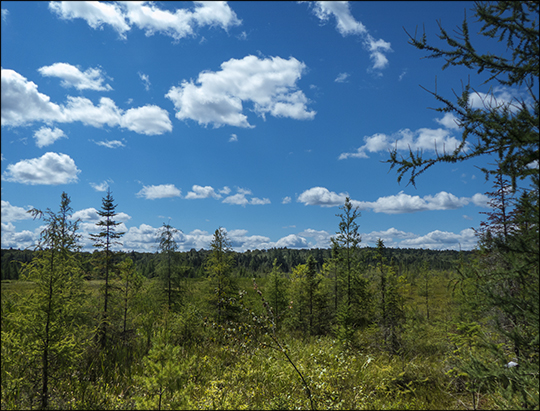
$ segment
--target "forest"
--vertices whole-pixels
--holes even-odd
[[[517,109],[488,106],[476,110],[467,105],[470,88],[466,86],[456,103],[433,92],[441,111],[454,113],[463,129],[463,144],[473,141],[466,154],[461,149],[429,158],[411,151],[407,159],[391,151],[388,163],[397,170],[399,181],[409,172],[412,185],[439,162],[471,161],[486,154],[499,158],[493,168],[484,170],[492,185],[484,222],[476,230],[478,241],[475,251],[467,252],[387,248],[380,238],[375,248],[363,247],[359,231],[360,213],[348,197],[339,209],[331,248],[306,250],[276,249],[233,252],[226,230],[216,227],[209,250],[180,251],[175,236],[179,229],[164,222],[156,239],[156,253],[123,252],[115,201],[110,189],[103,198],[95,233],[91,234],[94,252],[82,252],[78,220],[72,218],[71,197],[64,191],[57,211],[32,209],[28,212],[44,223],[39,242],[33,250],[2,249],[1,330],[1,409],[57,409],[539,409],[539,174],[539,109],[537,91],[539,65],[538,2],[476,3],[476,16],[485,23],[482,34],[508,43],[512,61],[476,51],[469,41],[466,18],[457,41],[441,28],[440,38],[448,42],[449,51],[429,46],[426,36],[410,38],[410,44],[432,57],[445,59],[445,66],[458,65],[490,72],[502,85],[527,85],[534,104],[516,101]]]

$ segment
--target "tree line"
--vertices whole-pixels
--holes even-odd
[[[315,260],[318,270],[321,270],[324,263],[331,255],[331,248],[323,249],[290,249],[285,247],[259,250],[248,250],[244,252],[233,252],[235,263],[234,275],[249,278],[268,275],[272,271],[273,263],[276,258],[284,273],[290,273],[295,266],[306,263],[308,256],[312,255]],[[438,250],[406,248],[387,248],[388,257],[394,260],[399,271],[413,270],[426,262],[431,270],[449,270],[454,269],[461,259],[468,261],[473,251]],[[17,280],[23,263],[31,261],[35,252],[31,249],[22,250],[11,248],[0,250],[1,256],[0,264],[2,280]],[[153,278],[156,274],[156,268],[159,263],[160,256],[158,252],[118,251],[119,259],[130,258],[138,271],[146,278]],[[185,262],[185,266],[190,268],[185,275],[190,278],[199,278],[204,277],[204,264],[211,250],[201,249],[192,249],[188,251],[176,251],[179,259]],[[80,251],[82,262],[87,280],[92,277],[93,268],[90,263],[92,256],[91,252]],[[373,263],[375,247],[363,247],[359,250],[360,258],[369,263]]]

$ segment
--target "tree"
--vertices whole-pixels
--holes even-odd
[[[538,27],[539,2],[529,1],[502,1],[495,4],[475,3],[475,15],[483,24],[480,33],[499,42],[505,41],[511,56],[498,56],[492,53],[480,54],[472,44],[466,17],[458,32],[460,39],[452,38],[439,24],[440,32],[439,38],[447,43],[450,48],[446,50],[428,44],[426,34],[420,39],[409,35],[411,45],[429,53],[426,58],[442,58],[446,60],[443,69],[452,66],[464,66],[480,73],[485,71],[491,74],[484,84],[492,81],[503,86],[525,88],[526,97],[506,102],[497,99],[492,93],[484,102],[484,108],[474,108],[470,103],[470,97],[474,91],[469,82],[455,103],[436,92],[429,92],[444,106],[436,109],[436,111],[454,114],[458,125],[463,129],[461,144],[452,153],[438,153],[435,158],[424,158],[422,152],[415,154],[410,150],[408,158],[398,156],[397,149],[392,151],[388,162],[392,167],[397,167],[399,182],[407,172],[411,172],[409,182],[415,185],[416,178],[433,165],[443,162],[453,163],[497,153],[503,158],[499,169],[482,169],[487,176],[500,173],[511,178],[512,186],[516,187],[516,180],[538,174],[539,144],[539,103],[538,99],[539,49],[540,39]]]
[[[538,2],[526,1],[515,2],[502,1],[495,3],[475,3],[475,15],[483,25],[479,33],[500,42],[506,42],[507,54],[479,53],[471,41],[466,17],[459,31],[459,39],[453,38],[440,26],[440,37],[450,48],[446,50],[428,44],[425,32],[420,40],[410,36],[410,44],[429,53],[426,58],[445,58],[444,69],[450,66],[463,66],[480,72],[489,71],[490,75],[485,84],[504,86],[515,97],[510,101],[499,101],[491,91],[482,108],[472,106],[470,99],[474,90],[469,82],[455,103],[434,91],[432,96],[443,105],[436,111],[453,114],[459,127],[463,129],[461,144],[451,153],[439,153],[433,158],[424,158],[422,153],[409,152],[408,158],[398,156],[396,148],[387,161],[392,168],[397,167],[399,181],[410,171],[409,182],[414,185],[417,177],[435,164],[443,162],[454,163],[483,156],[498,155],[499,160],[495,168],[482,168],[487,180],[492,175],[503,192],[495,192],[495,200],[499,201],[491,220],[484,225],[486,235],[479,238],[480,255],[478,263],[467,267],[461,272],[463,283],[474,284],[475,298],[482,303],[483,314],[496,325],[486,333],[485,350],[482,356],[473,353],[459,364],[462,373],[498,392],[502,408],[538,408],[539,336],[538,330],[539,310],[539,251],[538,242],[540,222],[538,207],[539,181],[539,122],[538,79],[540,70],[538,17],[540,6]],[[523,192],[515,207],[515,216],[510,218],[501,200],[505,189],[505,178],[509,178],[513,192],[528,179],[532,188],[522,188]],[[504,366],[508,361],[508,345],[513,346],[513,354],[518,357],[519,372],[508,373]]]
[[[136,270],[131,258],[127,258],[119,264],[120,290],[123,296],[123,301],[122,305],[123,311],[123,321],[122,334],[125,336],[128,329],[127,324],[128,312],[131,307],[133,299],[142,286],[143,278],[141,274]]]
[[[234,263],[230,241],[225,230],[220,227],[215,231],[211,245],[211,253],[206,262],[206,270],[208,277],[208,283],[211,289],[211,293],[209,300],[211,307],[217,309],[217,319],[219,324],[225,320],[229,320],[236,315],[237,310],[234,305],[229,304],[229,299],[238,293],[237,284],[231,276]]]
[[[277,264],[279,259],[275,258],[273,263],[273,267],[268,279],[267,290],[266,295],[275,317],[276,328],[279,329],[280,324],[288,306],[287,297],[287,290],[286,281],[281,270],[281,266]]]
[[[107,330],[109,326],[110,319],[108,318],[111,293],[111,282],[115,267],[115,263],[113,260],[114,254],[112,248],[116,245],[122,245],[118,240],[126,233],[122,232],[117,232],[116,229],[121,223],[114,220],[114,217],[118,215],[115,210],[117,206],[114,202],[110,188],[105,196],[102,200],[102,208],[98,211],[98,215],[103,218],[95,225],[102,230],[99,233],[90,235],[94,242],[94,247],[100,250],[99,256],[98,267],[105,279],[104,294],[104,305],[99,334],[99,338],[102,348],[105,348],[107,344]]]
[[[358,231],[359,227],[355,220],[360,217],[360,213],[357,207],[353,207],[349,197],[346,197],[344,206],[340,207],[343,211],[343,213],[335,215],[341,218],[339,225],[339,231],[336,236],[331,239],[334,248],[341,260],[342,270],[345,274],[347,286],[346,291],[346,304],[350,306],[352,299],[352,279],[354,275],[353,271],[356,269],[358,245],[361,243],[361,237]]]
[[[361,241],[361,237],[358,231],[359,227],[355,220],[361,215],[357,208],[353,206],[348,196],[343,206],[339,208],[344,212],[336,215],[340,217],[339,230],[332,239],[334,254],[337,258],[341,280],[335,283],[335,292],[340,294],[341,297],[337,315],[337,332],[339,337],[349,343],[357,326],[367,323],[367,281],[359,276],[359,245]]]
[[[165,272],[164,279],[165,287],[167,295],[168,309],[171,310],[173,306],[179,304],[180,285],[177,276],[176,252],[178,250],[178,246],[173,236],[179,231],[169,224],[162,223],[164,224],[159,232],[159,243],[158,248],[163,256],[165,263],[163,270]]]
[[[379,238],[377,242],[377,266],[380,277],[380,290],[381,300],[380,304],[381,312],[380,325],[382,329],[385,344],[388,348],[391,354],[397,354],[399,347],[399,331],[400,325],[403,321],[404,315],[400,305],[401,299],[397,289],[397,284],[393,267],[386,265],[385,248],[383,240]]]
[[[46,225],[41,234],[40,242],[36,248],[35,255],[31,262],[23,266],[23,278],[35,282],[35,287],[27,298],[20,303],[21,311],[18,327],[22,336],[20,349],[24,350],[29,360],[38,357],[40,361],[39,372],[41,379],[41,386],[39,391],[40,407],[45,410],[50,407],[51,385],[58,384],[58,377],[68,373],[69,364],[76,356],[76,340],[75,332],[77,316],[82,300],[82,282],[80,265],[75,255],[80,250],[78,229],[80,220],[71,221],[72,210],[69,197],[64,191],[61,196],[60,210],[56,213],[48,209],[44,212],[37,209],[28,210],[36,218],[43,218]]]

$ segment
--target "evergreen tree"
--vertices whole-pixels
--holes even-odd
[[[230,304],[230,298],[238,294],[238,287],[235,280],[232,277],[232,271],[234,264],[234,258],[232,252],[230,241],[225,230],[220,227],[215,232],[211,244],[211,253],[206,262],[205,266],[211,293],[209,299],[210,306],[217,311],[217,317],[218,323],[231,319],[237,315],[238,307]]]
[[[353,206],[349,197],[346,197],[344,206],[340,207],[344,212],[336,215],[340,217],[339,230],[332,239],[334,254],[337,258],[340,281],[335,283],[336,293],[340,295],[337,317],[337,333],[339,338],[350,344],[356,328],[367,324],[369,320],[368,304],[367,280],[359,275],[359,245],[361,241],[361,237],[358,231],[359,227],[356,220],[360,215],[358,208]]]
[[[399,157],[395,149],[388,160],[392,168],[397,167],[399,181],[410,171],[409,182],[414,185],[417,177],[433,165],[442,162],[454,163],[482,156],[497,154],[500,160],[495,168],[482,168],[487,178],[493,175],[499,188],[494,194],[495,210],[483,227],[479,240],[480,255],[478,263],[466,266],[462,273],[462,283],[473,284],[474,295],[468,296],[480,302],[483,311],[495,325],[495,330],[486,330],[486,334],[496,331],[484,344],[490,350],[481,355],[473,353],[459,364],[462,374],[496,392],[503,408],[538,409],[539,335],[538,331],[539,311],[539,229],[540,223],[538,207],[539,118],[538,81],[540,69],[540,35],[538,27],[539,3],[530,1],[502,1],[495,3],[475,3],[475,15],[483,24],[480,34],[506,44],[508,56],[488,52],[479,54],[471,41],[466,17],[459,31],[460,39],[452,38],[441,26],[439,38],[446,42],[450,48],[446,50],[428,44],[426,34],[421,39],[411,38],[410,44],[429,53],[428,58],[442,58],[446,60],[443,67],[460,66],[491,73],[489,79],[484,82],[510,88],[514,96],[525,96],[501,103],[491,92],[481,108],[473,107],[469,101],[474,90],[469,81],[455,103],[436,92],[432,93],[443,106],[435,110],[454,115],[458,124],[463,130],[461,144],[451,153],[440,153],[434,158],[424,158],[422,153],[410,152],[408,157]],[[533,184],[530,188],[525,188],[515,207],[515,216],[510,216],[502,200],[506,192],[505,178],[510,180],[512,191],[517,191],[526,179]],[[510,374],[504,366],[508,361],[508,350],[510,346],[519,366],[519,370]]]
[[[105,284],[103,294],[104,297],[101,323],[99,331],[99,338],[102,348],[105,348],[107,344],[107,331],[110,326],[109,310],[112,288],[112,281],[116,266],[114,259],[113,247],[122,244],[118,241],[125,233],[116,231],[116,229],[121,223],[114,220],[117,214],[115,210],[117,206],[114,202],[110,188],[105,196],[102,200],[102,208],[98,211],[98,215],[102,218],[96,225],[100,229],[99,233],[90,235],[94,242],[94,247],[99,251],[98,256],[98,269],[105,279]]]
[[[463,131],[461,144],[451,153],[439,152],[435,158],[424,158],[422,152],[417,153],[409,152],[408,158],[399,156],[395,148],[387,162],[393,167],[397,167],[399,182],[407,172],[411,172],[409,182],[414,185],[417,177],[433,165],[442,162],[454,163],[498,152],[502,160],[499,167],[495,169],[481,168],[487,176],[501,173],[511,179],[512,186],[516,188],[517,180],[538,174],[539,146],[539,111],[538,89],[540,36],[538,26],[539,3],[531,1],[502,1],[495,3],[475,3],[475,15],[483,25],[479,33],[498,42],[506,41],[507,49],[512,55],[508,57],[488,52],[480,54],[470,40],[468,23],[466,17],[458,32],[460,39],[453,38],[439,24],[440,32],[439,38],[447,43],[450,48],[446,50],[428,44],[425,32],[420,40],[409,35],[411,45],[429,53],[426,58],[442,58],[446,61],[442,69],[452,66],[464,66],[480,73],[484,71],[492,74],[483,84],[494,82],[506,87],[520,88],[527,96],[520,100],[515,98],[510,102],[501,102],[492,94],[488,96],[482,108],[471,107],[470,98],[474,91],[469,81],[456,103],[435,92],[430,92],[443,106],[435,110],[453,114]]]
[[[158,247],[164,259],[164,265],[162,269],[163,274],[162,279],[165,285],[168,309],[172,310],[173,306],[178,306],[181,302],[181,288],[180,280],[178,277],[178,269],[177,256],[178,245],[173,237],[178,233],[177,229],[168,224],[163,223],[163,225],[159,233],[159,243]]]
[[[67,374],[77,355],[77,339],[76,335],[77,323],[82,296],[82,282],[80,265],[75,254],[80,251],[78,228],[79,220],[71,221],[72,209],[70,205],[71,200],[64,191],[61,196],[60,212],[55,213],[48,208],[45,212],[35,209],[29,211],[35,218],[42,217],[46,225],[41,234],[41,238],[31,262],[23,266],[23,278],[34,282],[35,286],[27,297],[20,302],[20,316],[17,320],[21,336],[19,349],[24,351],[30,364],[34,361],[39,361],[38,372],[41,382],[39,389],[40,409],[47,409],[51,406],[50,399],[55,385],[59,386],[59,380]]]
[[[288,296],[287,289],[286,280],[281,270],[281,266],[277,264],[279,259],[275,258],[273,264],[272,272],[269,274],[267,286],[267,299],[272,309],[275,319],[276,329],[279,329],[282,320],[285,314],[288,305],[287,296]]]
[[[385,249],[384,242],[379,238],[377,244],[377,267],[380,277],[380,293],[381,299],[380,304],[381,314],[379,323],[382,329],[384,342],[391,354],[397,354],[399,347],[399,342],[400,326],[404,319],[404,314],[401,308],[401,298],[398,292],[394,269],[390,266],[386,265]]]

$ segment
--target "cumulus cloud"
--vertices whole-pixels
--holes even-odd
[[[140,134],[153,135],[159,135],[172,130],[172,125],[166,111],[155,105],[147,105],[142,107],[129,109],[125,113],[121,118],[120,125],[123,127]]]
[[[275,247],[278,248],[306,248],[308,247],[308,243],[306,239],[298,235],[292,234],[289,235],[280,239],[275,243]]]
[[[139,197],[143,197],[146,199],[158,199],[165,198],[180,197],[181,191],[172,184],[167,184],[163,185],[159,185],[145,186],[136,194]]]
[[[78,18],[82,18],[94,29],[102,28],[104,24],[110,25],[117,31],[121,38],[126,38],[125,33],[130,30],[130,26],[127,24],[126,19],[122,12],[121,8],[118,4],[110,3],[82,1],[77,2],[65,1],[51,1],[48,8],[60,18],[66,20],[70,20]]]
[[[103,85],[104,79],[100,68],[90,68],[83,72],[77,67],[67,63],[58,62],[53,64],[50,66],[45,66],[38,69],[41,75],[48,77],[57,77],[62,79],[61,84],[64,88],[74,87],[79,90],[87,89],[101,91],[109,91],[113,88],[108,84]]]
[[[86,209],[80,210],[73,213],[72,216],[73,219],[80,219],[81,221],[88,222],[96,222],[100,221],[101,218],[98,212],[95,208],[88,208]]]
[[[326,230],[322,230],[307,229],[297,234],[302,237],[313,238],[315,241],[315,243],[310,245],[315,248],[331,248],[331,236]]]
[[[366,28],[362,23],[355,20],[350,11],[349,2],[345,1],[318,1],[308,3],[312,8],[313,12],[323,23],[329,20],[330,16],[334,17],[336,21],[336,28],[342,36],[353,35],[359,35],[363,37],[363,46],[369,53],[373,64],[371,69],[376,70],[385,68],[388,64],[388,60],[385,54],[392,51],[390,43],[381,39],[377,40],[371,36]]]
[[[174,12],[158,8],[153,2],[144,1],[140,2],[121,2],[113,3],[91,2],[73,2],[63,1],[61,2],[50,2],[49,7],[60,19],[71,20],[77,18],[82,18],[94,29],[100,28],[104,25],[110,25],[119,35],[123,39],[127,38],[126,33],[134,26],[145,31],[146,37],[158,33],[172,37],[176,41],[186,37],[195,35],[194,28],[205,26],[220,27],[225,30],[232,26],[241,24],[241,22],[230,8],[226,2],[196,2],[193,11],[186,9],[178,9]]]
[[[233,133],[233,135],[232,133],[228,141],[231,142],[237,142],[238,140],[238,139],[237,135]]]
[[[287,60],[279,57],[260,59],[255,56],[250,55],[240,59],[231,59],[221,64],[221,71],[204,71],[200,73],[196,81],[183,81],[179,87],[173,86],[166,95],[173,103],[177,111],[176,116],[179,120],[191,119],[202,125],[212,124],[216,127],[227,125],[247,128],[252,127],[243,111],[243,102],[252,102],[254,112],[263,117],[267,114],[277,117],[287,117],[299,120],[314,118],[316,113],[307,109],[308,100],[302,91],[298,90],[296,84],[305,69],[305,64],[292,57]]]
[[[413,132],[409,129],[403,129],[392,135],[387,135],[383,133],[377,133],[371,136],[365,136],[364,139],[365,144],[353,152],[343,153],[339,156],[339,160],[350,158],[369,158],[368,153],[385,152],[395,149],[401,151],[418,150],[438,152],[441,153],[454,151],[459,145],[461,141],[452,136],[449,130],[440,128],[436,129],[421,128]],[[467,150],[467,145],[463,148]]]
[[[434,120],[445,127],[445,128],[450,129],[457,130],[460,128],[457,121],[458,120],[456,116],[452,113],[445,113],[445,114],[442,119],[436,119]]]
[[[245,196],[252,195],[251,190],[247,189],[237,188],[237,193],[229,196],[225,198],[222,202],[228,204],[236,205],[240,205],[244,207],[249,204],[254,205],[261,205],[270,204],[270,200],[266,198],[261,199],[256,197],[249,199]],[[230,193],[230,190],[228,187],[224,187],[229,190],[229,191],[226,195]]]
[[[9,14],[9,10],[5,9],[1,9],[1,18],[3,22],[7,21],[8,16]]]
[[[60,129],[56,128],[52,129],[48,127],[42,127],[34,133],[34,137],[36,141],[36,146],[40,148],[53,144],[57,140],[64,137],[67,138],[64,132]]]
[[[291,197],[287,196],[282,199],[282,204],[288,204],[292,201]]]
[[[412,196],[402,191],[396,195],[381,197],[374,202],[362,201],[351,199],[351,204],[361,210],[370,210],[377,213],[394,214],[412,213],[417,212],[435,210],[448,210],[461,208],[467,205],[471,202],[478,206],[485,207],[487,199],[483,194],[476,194],[472,197],[458,197],[450,193],[442,191],[434,195],[427,195],[423,197],[417,196]],[[338,194],[323,187],[314,187],[305,191],[298,197],[297,201],[306,205],[314,205],[324,207],[342,206],[348,194],[344,193]]]
[[[216,193],[214,189],[210,186],[204,186],[204,187],[197,185],[193,185],[192,187],[192,191],[188,192],[188,194],[184,197],[187,199],[200,199],[209,198],[211,197],[216,199],[221,198],[221,195]]]
[[[331,207],[343,205],[348,194],[344,193],[337,194],[328,190],[327,188],[321,187],[314,187],[301,193],[296,202],[304,203],[304,205],[316,205],[324,207]]]
[[[90,100],[84,97],[67,96],[67,103],[62,106],[51,102],[49,97],[39,92],[36,84],[12,70],[2,68],[1,75],[2,84],[1,91],[1,110],[2,126],[25,126],[37,121],[48,123],[56,122],[63,123],[69,123],[79,121],[86,125],[97,127],[109,126],[126,128],[141,134],[152,135],[161,134],[172,130],[172,124],[168,116],[168,112],[154,105],[149,105],[124,111],[116,106],[112,99],[105,97],[101,97],[97,106]]]
[[[51,102],[49,97],[39,92],[36,84],[13,70],[1,68],[1,114],[2,126],[15,126],[22,125],[36,121],[50,122],[55,121],[66,121],[62,109],[59,105]]]
[[[460,250],[458,249],[471,250],[476,246],[477,238],[474,230],[470,228],[461,230],[459,234],[445,231],[436,230],[425,235],[410,239],[406,239],[400,242],[400,247],[405,248],[418,248],[441,249],[449,249]]]
[[[80,171],[76,166],[74,161],[70,156],[61,153],[47,152],[42,157],[25,160],[22,160],[14,164],[8,165],[6,170],[3,175],[4,179],[8,181],[32,185],[55,185],[72,183],[77,181],[77,176]]]
[[[11,205],[8,201],[1,200],[1,219],[3,223],[10,223],[16,221],[23,220],[33,218],[27,211],[33,207],[29,206],[28,205],[27,209],[20,207]]]
[[[433,196],[429,195],[422,198],[418,196],[411,196],[402,191],[397,195],[381,197],[374,202],[357,202],[359,207],[365,209],[370,209],[377,213],[394,214],[411,213],[432,210],[444,210],[461,208],[469,203],[469,198],[459,198],[452,194],[442,191]]]

